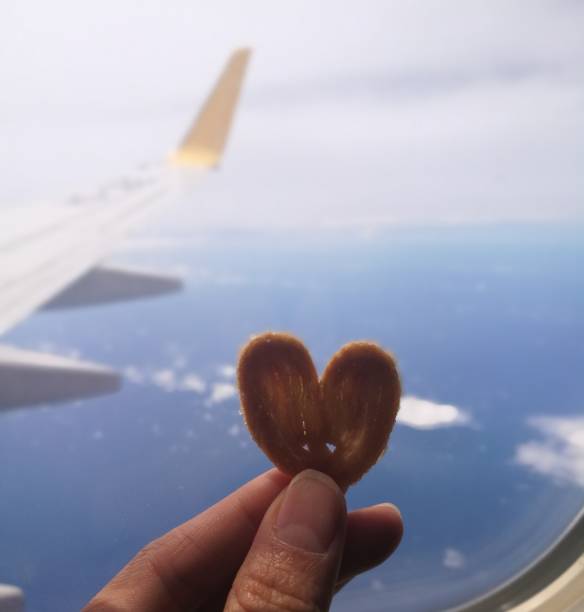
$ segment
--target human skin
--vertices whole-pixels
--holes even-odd
[[[381,563],[395,550],[402,536],[403,524],[399,511],[392,504],[381,504],[347,513],[343,493],[331,478],[313,470],[306,470],[292,479],[275,468],[249,482],[215,505],[147,545],[84,607],[84,612],[217,612],[312,612],[328,610],[333,595],[353,577]]]

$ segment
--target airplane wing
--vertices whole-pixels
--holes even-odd
[[[66,206],[48,208],[33,215],[17,211],[3,213],[0,222],[0,336],[40,308],[68,307],[162,293],[176,289],[181,284],[178,280],[143,272],[103,267],[101,262],[143,218],[147,213],[163,204],[173,192],[169,169],[172,165],[183,167],[181,171],[199,175],[218,165],[226,144],[250,53],[246,48],[233,53],[197,118],[180,145],[169,160],[155,167],[142,168],[134,174],[104,187],[95,196],[71,202]],[[22,351],[0,350],[0,380],[10,381],[1,375],[8,372],[15,381],[20,373],[28,377],[32,371],[56,372],[61,379],[65,371],[87,378],[93,372],[98,380],[96,390],[116,387],[114,373],[110,371],[111,381],[104,383],[105,370],[92,364],[56,363]],[[14,406],[14,400],[9,398],[4,387],[0,387],[0,409]],[[46,401],[55,396],[47,388]],[[37,389],[37,403],[45,396]]]

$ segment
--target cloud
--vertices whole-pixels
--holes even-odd
[[[584,488],[584,417],[535,417],[528,421],[529,425],[543,435],[543,439],[528,441],[517,446],[514,459],[515,463],[526,467],[537,473],[550,477],[558,482],[571,484]]]
[[[128,365],[130,366],[125,367],[123,371],[124,377],[129,381],[135,384],[143,384],[145,380],[145,375],[143,371],[138,367],[133,365]]]
[[[163,390],[167,392],[172,392],[176,390],[178,385],[177,381],[177,377],[175,371],[171,369],[167,368],[158,370],[153,373],[151,379],[153,384]]]
[[[214,79],[233,40],[246,40],[256,48],[224,176],[198,192],[198,206],[191,206],[188,227],[173,215],[165,216],[191,236],[203,226],[283,226],[360,218],[369,224],[380,218],[408,223],[582,218],[581,145],[584,47],[581,43],[584,15],[581,3],[544,0],[529,4],[529,20],[522,5],[498,0],[483,3],[367,0],[342,7],[331,0],[316,3],[305,0],[271,7],[261,0],[244,3],[165,3],[161,0],[145,0],[141,21],[132,20],[130,6],[105,0],[81,11],[65,0],[48,3],[11,3],[0,22],[3,126],[16,144],[0,153],[0,164],[4,164],[2,199],[12,203],[67,192],[75,175],[75,188],[93,184],[98,176],[113,176],[127,164],[158,157],[173,133],[178,136]],[[49,160],[37,146],[40,139],[54,143]],[[102,53],[102,31],[108,31],[109,54]],[[28,163],[35,169],[35,180],[30,182]],[[122,88],[130,74],[133,87]],[[39,103],[49,94],[50,104]],[[301,39],[290,33],[302,31]]]
[[[181,390],[188,390],[200,394],[204,393],[207,387],[206,383],[198,374],[192,373],[188,374],[183,378],[180,386]]]
[[[218,367],[218,374],[224,378],[230,378],[228,379],[234,378],[236,373],[236,367],[230,364],[224,364]]]
[[[436,403],[432,401],[423,399],[413,396],[406,396],[401,399],[400,409],[398,413],[397,421],[401,424],[417,429],[432,429],[446,427],[468,425],[471,423],[471,418],[465,411],[453,405]]]
[[[311,80],[279,83],[271,86],[265,86],[258,91],[257,103],[261,106],[277,105],[280,109],[290,106],[309,105],[327,100],[334,103],[338,98],[350,101],[367,100],[377,103],[400,104],[417,101],[432,102],[433,97],[441,95],[450,95],[459,91],[482,87],[486,84],[497,84],[502,87],[508,87],[532,79],[557,77],[557,72],[548,62],[529,60],[516,62],[512,57],[503,61],[486,62],[482,65],[469,66],[462,63],[429,67],[422,66],[406,67],[389,63],[381,69],[354,73],[331,73]]]
[[[137,385],[150,384],[168,393],[182,391],[193,392],[199,394],[203,394],[207,389],[207,384],[203,378],[195,372],[182,374],[180,371],[186,366],[186,361],[180,357],[174,357],[172,363],[172,367],[168,367],[152,370],[148,368],[142,368],[136,365],[128,365],[122,370],[127,381]]]
[[[235,437],[239,436],[242,430],[241,431],[241,426],[237,424],[234,424],[229,428],[227,432],[229,436]]]
[[[584,54],[581,43],[582,11],[578,4],[546,0],[530,3],[528,21],[523,4],[494,0],[478,4],[457,0],[446,2],[369,0],[340,7],[332,0],[316,3],[304,0],[271,7],[262,0],[253,0],[241,6],[228,0],[203,5],[183,2],[179,9],[161,0],[145,0],[141,22],[129,21],[131,6],[105,0],[88,10],[75,10],[68,0],[54,0],[49,4],[31,8],[25,3],[11,3],[0,23],[0,34],[7,51],[0,60],[7,84],[7,100],[30,102],[25,94],[38,93],[52,78],[56,81],[50,95],[64,105],[67,96],[100,106],[113,103],[104,84],[122,83],[129,63],[136,71],[132,79],[134,87],[126,96],[131,104],[143,100],[146,94],[155,95],[159,107],[180,111],[182,99],[192,90],[204,90],[233,41],[246,40],[259,49],[254,62],[254,88],[247,95],[253,99],[257,90],[270,83],[315,81],[340,74],[369,74],[385,67],[391,72],[424,73],[440,68],[447,74],[460,65],[481,72],[492,66],[528,66],[542,62],[576,70]],[[100,54],[99,33],[108,28],[113,55]],[[192,72],[193,80],[177,86],[176,75]],[[18,78],[24,69],[31,74],[26,83],[21,83]],[[173,86],[181,95],[177,101],[167,93]],[[44,72],[33,70],[44,57],[46,61]],[[161,44],[152,44],[154,33]],[[65,28],[68,36],[57,36]],[[74,85],[84,85],[80,93]],[[224,20],[227,11],[233,19]]]
[[[232,398],[236,396],[237,392],[237,388],[233,384],[225,382],[220,382],[218,383],[213,383],[211,393],[207,400],[207,404],[211,405],[223,402]]]
[[[214,382],[209,386],[203,378],[195,372],[181,374],[176,368],[166,367],[150,371],[131,364],[124,369],[125,378],[135,384],[151,384],[168,393],[181,392],[193,392],[199,395],[207,394],[205,404],[210,406],[222,403],[237,396],[237,387],[233,380],[237,371],[232,364],[222,364],[217,369],[217,373],[226,380]],[[397,421],[401,424],[415,429],[424,430],[457,426],[468,426],[472,424],[472,420],[469,414],[460,408],[449,404],[443,404],[413,396],[404,396],[401,401]]]
[[[449,569],[459,569],[463,568],[466,564],[466,558],[462,552],[454,548],[446,548],[444,552],[442,562],[443,566]]]

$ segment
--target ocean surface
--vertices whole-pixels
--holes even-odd
[[[0,414],[0,581],[23,587],[29,612],[64,612],[77,610],[147,542],[199,512],[270,466],[251,439],[240,416],[233,372],[238,351],[250,335],[267,330],[290,331],[306,342],[320,371],[339,346],[353,339],[373,339],[396,354],[403,378],[406,399],[387,454],[347,495],[350,508],[386,501],[398,504],[405,519],[405,539],[388,562],[351,583],[337,598],[332,610],[427,611],[458,604],[493,588],[525,567],[560,535],[584,503],[584,227],[492,226],[488,227],[401,229],[373,232],[251,233],[217,232],[151,244],[120,254],[117,261],[180,270],[187,277],[184,291],[170,296],[117,305],[37,314],[2,339],[7,344],[73,356],[110,365],[125,373],[126,382],[119,394],[70,404],[39,407]]]

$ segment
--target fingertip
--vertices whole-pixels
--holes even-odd
[[[387,502],[382,503],[364,509],[371,514],[377,514],[379,519],[386,521],[388,526],[403,533],[404,527],[404,521],[403,516],[399,508],[394,504]]]
[[[371,508],[375,508],[380,509],[391,512],[393,514],[394,514],[398,515],[401,520],[402,515],[400,510],[399,509],[395,504],[388,502],[384,502],[369,507]]]
[[[397,539],[396,548],[403,536],[404,526],[403,516],[397,506],[389,502],[385,502],[371,507],[365,510],[372,516],[377,515],[378,520],[385,523],[387,530],[391,532],[392,536]]]
[[[269,480],[273,482],[283,488],[288,485],[291,481],[293,477],[286,473],[275,467],[269,469],[258,478],[264,478]]]
[[[384,503],[353,511],[348,515],[345,551],[341,568],[341,577],[352,576],[378,565],[387,559],[397,548],[402,538],[403,532],[403,522],[400,511],[394,504]]]

